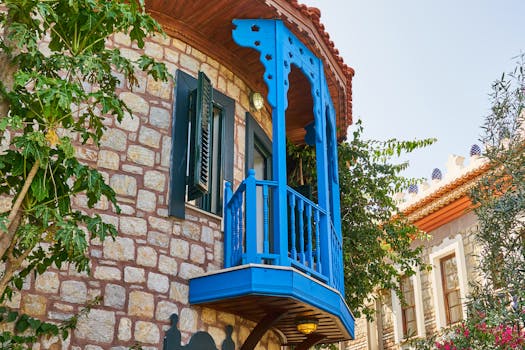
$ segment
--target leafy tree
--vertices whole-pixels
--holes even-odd
[[[339,144],[339,155],[342,226],[346,301],[357,317],[362,313],[369,318],[374,316],[375,308],[369,306],[372,298],[380,296],[376,291],[394,289],[401,296],[400,281],[403,276],[414,275],[416,268],[425,268],[420,255],[421,248],[412,246],[412,241],[421,235],[420,231],[402,217],[394,198],[395,194],[407,189],[414,180],[406,178],[400,174],[407,168],[408,162],[395,164],[394,159],[402,154],[432,144],[435,140],[429,139],[413,141],[401,141],[394,139],[383,141],[366,140],[362,138],[363,127],[359,120],[350,142]]]
[[[40,274],[53,265],[59,267],[68,262],[79,271],[89,271],[88,245],[90,239],[112,237],[117,234],[114,227],[103,222],[100,216],[90,211],[80,211],[72,206],[71,199],[80,194],[86,195],[88,207],[93,208],[102,197],[106,197],[115,211],[119,211],[114,192],[105,182],[101,174],[78,160],[75,154],[79,144],[92,143],[98,145],[105,128],[103,119],[114,118],[121,121],[125,113],[132,113],[115,92],[120,83],[118,76],[124,77],[130,88],[137,85],[135,70],[139,68],[156,79],[168,79],[165,67],[143,54],[136,62],[122,56],[119,50],[106,47],[108,39],[115,33],[126,33],[141,49],[148,34],[161,31],[160,25],[145,13],[143,1],[101,0],[0,0],[0,44],[0,140],[7,146],[0,158],[0,196],[12,200],[10,209],[0,215],[0,258],[4,266],[0,274],[0,302],[12,296],[14,288],[21,289],[24,278],[32,272]],[[11,314],[1,322],[21,319]]]
[[[472,284],[468,307],[468,318],[461,324],[418,344],[420,349],[470,349],[474,350],[489,349],[505,350],[525,348],[525,257],[525,85],[525,56],[521,55],[518,60],[516,67],[512,72],[505,74],[493,84],[491,96],[491,110],[482,127],[484,134],[481,140],[485,145],[484,154],[491,166],[471,194],[479,224],[476,234],[476,242],[481,250],[478,271],[481,278]]]
[[[394,139],[384,141],[366,140],[362,138],[363,128],[361,121],[358,121],[349,141],[338,144],[339,168],[339,178],[341,206],[346,301],[356,317],[363,314],[370,318],[374,318],[375,308],[370,305],[375,298],[380,297],[379,290],[392,289],[401,294],[399,284],[401,277],[413,275],[417,267],[425,267],[420,256],[421,248],[412,246],[412,241],[421,235],[417,228],[405,220],[400,214],[394,195],[407,188],[414,180],[403,177],[401,173],[407,168],[408,162],[395,164],[395,158],[406,152],[430,145],[435,140],[401,141]],[[312,147],[288,145],[289,156],[294,163],[301,165],[294,168],[304,170],[291,173],[290,183],[295,186],[304,183],[316,183],[315,166],[315,151]]]

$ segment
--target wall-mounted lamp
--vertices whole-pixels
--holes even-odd
[[[318,325],[318,321],[316,319],[306,318],[296,319],[296,326],[298,331],[306,335],[310,334],[316,331]]]
[[[252,92],[250,95],[250,102],[253,108],[258,111],[262,109],[264,106],[264,99],[260,92]]]

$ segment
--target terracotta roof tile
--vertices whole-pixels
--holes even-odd
[[[344,117],[344,123],[347,127],[352,124],[352,79],[355,74],[355,70],[343,62],[344,61],[334,43],[330,38],[329,33],[325,31],[325,27],[321,22],[320,18],[321,16],[321,12],[318,8],[312,7],[308,7],[307,5],[301,4],[296,0],[286,0],[299,11],[306,16],[310,18],[329,49],[346,77],[346,88],[347,92],[346,97],[346,109],[347,113]]]

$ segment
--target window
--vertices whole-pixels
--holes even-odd
[[[449,256],[442,258],[440,262],[441,270],[441,275],[443,290],[444,307],[446,316],[446,324],[449,325],[453,324],[462,320],[463,314],[457,266],[455,254],[448,255]]]
[[[404,301],[401,305],[402,322],[403,326],[402,328],[403,338],[406,338],[416,334],[417,332],[416,308],[415,303],[414,286],[411,278],[406,276],[402,278],[401,285],[401,289],[404,297]]]
[[[223,186],[224,181],[233,181],[233,153],[234,101],[230,98],[213,89],[210,81],[202,71],[197,79],[179,70],[176,76],[176,86],[174,108],[170,189],[169,211],[170,215],[181,218],[185,218],[185,203],[190,200],[201,209],[222,216]]]
[[[454,237],[449,237],[444,240],[442,244],[433,248],[429,258],[432,268],[431,272],[432,292],[434,300],[434,306],[436,321],[436,328],[439,330],[464,318],[466,314],[466,306],[463,302],[468,294],[467,271],[463,246],[462,236],[459,234]]]
[[[408,338],[416,336],[421,337],[425,337],[425,322],[423,306],[423,299],[422,295],[420,271],[416,270],[416,274],[410,277],[406,276],[402,278],[400,287],[403,293],[404,299],[404,304],[393,290],[391,293],[392,297],[392,306],[394,326],[394,339],[396,343],[402,343]],[[406,349],[410,348],[406,343],[401,348]]]
[[[272,167],[271,157],[272,145],[269,138],[261,127],[248,112],[246,115],[246,138],[245,142],[246,152],[246,175],[249,169],[254,169],[256,173],[256,178],[260,180],[268,180],[272,178]],[[258,210],[256,214],[257,226],[257,252],[263,253],[264,239],[264,214],[262,210]],[[258,187],[256,195],[258,208],[263,208],[263,196],[262,187]],[[269,248],[271,252],[273,248],[273,236],[270,231],[269,240]],[[272,228],[272,214],[270,211],[269,216],[269,227]],[[271,201],[271,193],[269,193],[269,201]]]

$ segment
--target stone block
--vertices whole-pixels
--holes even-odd
[[[148,234],[147,240],[149,244],[155,245],[160,247],[167,248],[169,245],[169,239],[170,241],[169,235],[154,231],[150,231]]]
[[[128,283],[141,283],[145,282],[145,273],[144,269],[130,266],[126,266],[124,269],[124,281]]]
[[[131,46],[131,41],[130,36],[124,33],[115,33],[113,36],[115,43],[125,46]]]
[[[169,280],[167,276],[161,274],[150,272],[148,275],[147,288],[160,293],[164,293],[168,292],[169,288]]]
[[[157,266],[157,253],[153,248],[146,246],[142,246],[137,248],[137,264],[144,266],[153,267]]]
[[[104,310],[93,309],[86,315],[82,316],[79,318],[75,332],[76,337],[97,342],[108,343],[112,342],[114,337],[115,321],[115,314],[116,313]]]
[[[37,276],[35,280],[35,287],[38,292],[47,293],[57,293],[59,288],[59,284],[60,282],[57,272],[53,272],[47,271],[42,274]]]
[[[165,136],[164,136],[162,141],[161,162],[161,166],[165,167],[169,167],[170,165],[171,157],[171,153],[172,141],[171,137]]]
[[[189,287],[188,285],[177,282],[171,282],[170,287],[169,298],[177,302],[183,304],[188,304]]]
[[[109,259],[120,261],[130,261],[134,260],[135,256],[135,245],[133,240],[129,238],[121,237],[116,237],[115,240],[109,239],[104,240],[104,258]]]
[[[154,58],[160,61],[163,57],[163,47],[158,44],[152,42],[146,41],[144,46],[145,54]]]
[[[127,112],[125,112],[123,117],[121,121],[120,122],[116,121],[116,126],[121,129],[132,132],[136,132],[138,130],[140,123],[140,119],[139,117],[135,117],[130,114]]]
[[[128,158],[132,161],[138,164],[153,167],[155,160],[155,152],[144,147],[136,145],[131,145],[128,149],[127,154]]]
[[[171,125],[171,114],[169,110],[163,108],[155,107],[151,107],[151,112],[149,116],[149,122],[151,125],[161,129],[168,130]]]
[[[107,129],[101,138],[100,143],[102,147],[108,148],[113,150],[122,151],[126,150],[127,144],[127,136],[125,132],[119,129],[111,128],[112,129]]]
[[[99,167],[115,170],[119,169],[120,160],[119,156],[116,152],[105,150],[100,150],[97,165]]]
[[[24,294],[22,298],[21,306],[22,305],[21,311],[26,314],[30,316],[42,316],[46,315],[47,302],[47,298],[44,296],[38,295]]]
[[[121,341],[129,341],[131,338],[131,331],[132,321],[128,318],[123,317],[120,320],[118,328],[118,339]]]
[[[184,262],[180,266],[179,273],[179,277],[185,279],[189,279],[200,276],[204,274],[204,270],[200,267],[195,265]]]
[[[184,221],[182,225],[182,234],[187,237],[197,241],[201,240],[200,239],[200,234],[201,230],[200,225],[188,221]]]
[[[170,257],[164,255],[160,255],[158,267],[160,272],[173,276],[177,276],[178,265],[176,260]]]
[[[169,321],[170,316],[174,313],[178,314],[178,308],[176,304],[168,301],[161,301],[157,304],[156,315],[156,320],[161,321]]]
[[[103,280],[121,280],[121,272],[118,268],[114,267],[104,266],[97,266],[95,270],[94,276],[96,279]]]
[[[205,260],[205,251],[203,247],[199,245],[195,244],[191,244],[190,256],[190,260],[194,262],[202,264]]]
[[[165,59],[173,63],[178,63],[179,59],[179,53],[176,51],[166,48],[165,49]]]
[[[154,148],[158,148],[160,144],[161,136],[161,135],[158,131],[143,126],[140,130],[139,133],[139,137],[138,139],[141,144]]]
[[[198,315],[196,311],[189,308],[183,308],[180,315],[179,320],[179,330],[191,333],[195,333],[197,330],[197,325]]]
[[[210,227],[206,226],[204,226],[202,227],[201,236],[201,241],[208,244],[213,244],[214,240],[214,235],[213,231]]]
[[[160,334],[158,326],[151,322],[137,321],[135,324],[135,340],[139,342],[144,343],[155,344],[159,342],[160,338]]]
[[[128,314],[131,316],[135,316],[147,318],[152,318],[154,314],[154,298],[152,294],[140,291],[130,291],[129,295]]]
[[[165,192],[166,176],[164,173],[157,171],[146,171],[144,175],[144,186],[147,188],[161,192]]]
[[[157,204],[156,202],[157,200],[156,195],[152,192],[144,190],[140,190],[138,191],[137,200],[137,208],[147,212],[154,212]]]
[[[105,288],[104,297],[104,305],[110,307],[120,309],[124,307],[126,299],[126,289],[120,285],[112,284],[107,284]]]
[[[93,150],[89,149],[86,147],[76,147],[75,150],[75,154],[77,158],[88,161],[96,161],[98,157],[98,151]]]
[[[147,221],[141,218],[131,217],[121,217],[120,222],[120,229],[121,233],[136,236],[145,236],[147,233]]]
[[[192,57],[186,54],[180,54],[179,58],[179,62],[182,67],[194,73],[197,73],[199,69],[200,64],[199,61]]]
[[[212,324],[212,325],[216,323],[216,311],[212,309],[208,308],[203,308],[201,312],[201,317],[202,321],[208,324]]]
[[[149,224],[157,230],[166,233],[171,233],[172,227],[172,222],[169,220],[167,220],[153,216],[149,216],[148,219]]]
[[[60,293],[62,301],[79,304],[84,304],[87,299],[87,288],[85,283],[80,281],[76,281],[72,280],[73,281],[66,281],[62,282],[60,289]]]
[[[159,80],[157,81],[150,76],[149,76],[147,80],[147,92],[152,95],[160,98],[166,100],[170,100],[171,93],[172,89],[171,85],[169,81],[165,82]]]
[[[116,174],[111,177],[110,182],[110,186],[114,189],[117,194],[127,196],[136,196],[137,192],[137,185],[135,177],[126,175]]]
[[[171,242],[170,248],[170,252],[171,256],[180,258],[185,259],[187,259],[189,255],[189,244],[186,240],[180,239],[172,239]]]
[[[143,115],[147,115],[149,110],[149,103],[143,98],[137,94],[130,92],[122,92],[119,96],[130,109],[132,110],[133,114],[138,113]]]

